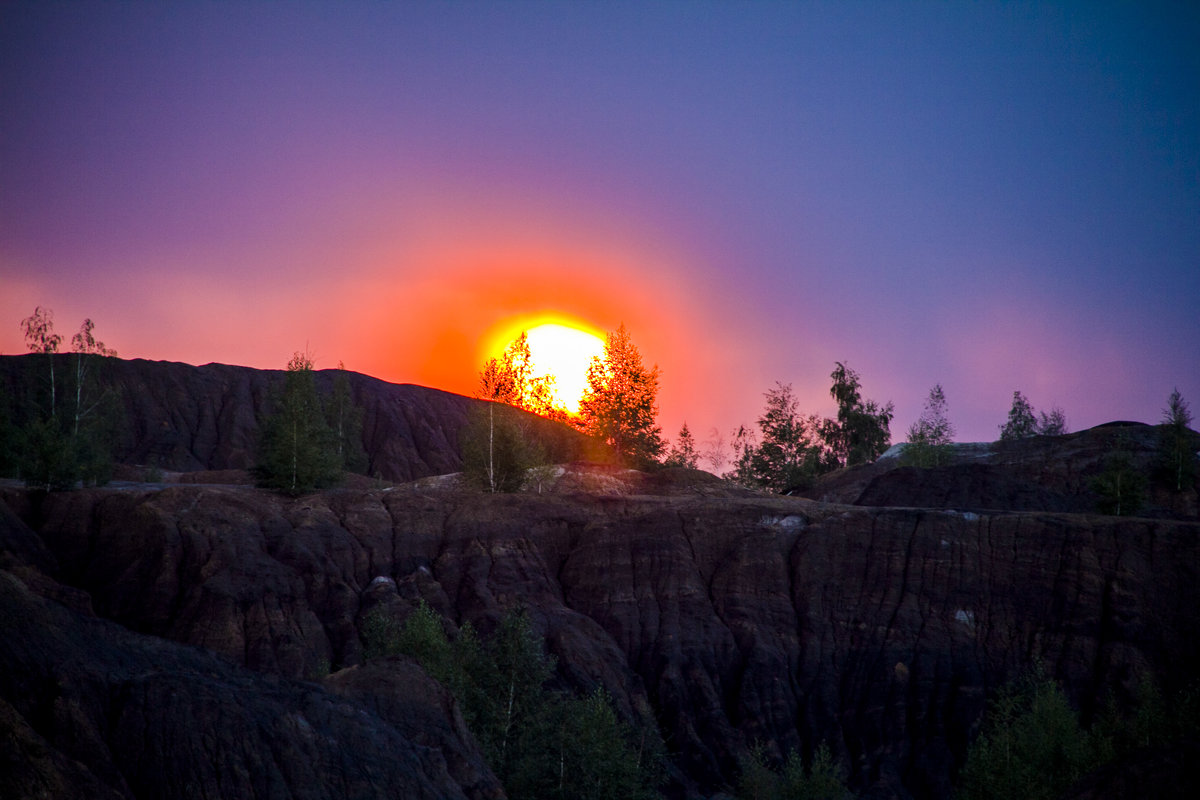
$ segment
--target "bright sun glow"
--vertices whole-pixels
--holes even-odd
[[[527,333],[534,374],[539,375],[549,375],[555,378],[556,400],[571,413],[578,413],[580,400],[586,385],[586,373],[592,358],[603,356],[604,340],[593,334],[575,327],[554,323],[546,323],[529,328]]]

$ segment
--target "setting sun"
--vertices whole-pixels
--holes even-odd
[[[581,329],[554,323],[547,323],[528,329],[528,338],[535,374],[554,376],[557,400],[571,413],[578,413],[580,399],[586,385],[586,373],[592,358],[602,356],[604,349],[604,339]]]
[[[601,357],[604,351],[604,338],[579,325],[563,322],[541,322],[530,325],[522,325],[517,329],[510,328],[494,341],[493,350],[500,353],[519,337],[521,330],[527,334],[533,377],[549,376],[554,379],[554,404],[573,414],[578,413],[580,400],[586,385],[586,373],[593,357]]]

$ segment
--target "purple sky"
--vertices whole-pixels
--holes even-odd
[[[866,397],[896,403],[893,441],[902,440],[934,382],[943,384],[959,440],[993,440],[1017,388],[1040,410],[1061,405],[1073,430],[1120,418],[1156,422],[1174,386],[1200,410],[1200,20],[1198,4],[776,3],[406,3],[390,4],[5,4],[0,7],[0,353],[23,352],[18,323],[38,305],[50,306],[66,339],[86,315],[121,356],[279,367],[308,343],[321,367],[345,365],[386,379],[470,392],[487,332],[516,315],[559,311],[606,331],[624,321],[646,358],[662,366],[661,421],[671,437],[685,418],[697,435],[754,421],[774,381],[792,382],[804,410],[832,415],[828,376],[838,359],[860,371]]]

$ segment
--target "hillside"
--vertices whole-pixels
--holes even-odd
[[[1061,475],[1086,474],[1085,446],[1095,434],[1038,442],[1040,460],[1012,459],[1002,473],[984,473],[975,504],[901,492],[906,484],[930,493],[939,482],[886,477],[905,474],[888,463],[830,478],[840,502],[755,494],[702,473],[677,469],[648,474],[575,464],[542,494],[479,495],[436,480],[342,489],[290,499],[246,486],[126,484],[39,495],[12,484],[0,487],[0,796],[121,797],[500,798],[505,794],[465,725],[459,703],[403,655],[364,660],[364,627],[375,610],[404,619],[422,599],[446,621],[490,635],[506,612],[522,606],[557,661],[556,684],[580,692],[606,687],[621,716],[643,734],[664,742],[668,758],[664,797],[715,798],[734,786],[740,761],[755,743],[775,758],[826,742],[856,795],[870,798],[947,798],[991,692],[1035,663],[1063,686],[1086,720],[1107,702],[1129,703],[1148,679],[1170,695],[1193,685],[1200,670],[1200,521],[991,506],[1017,495],[988,487],[989,474],[1015,485],[1048,485],[1048,465]],[[129,407],[169,412],[182,386],[198,394],[182,405],[193,410],[169,417],[176,431],[211,432],[178,449],[204,470],[233,466],[257,415],[234,399],[257,397],[271,374],[220,367],[130,364],[123,379],[153,399]],[[1195,743],[1141,755],[1078,786],[1075,797],[1193,796]],[[396,419],[423,420],[421,470],[455,458],[435,442],[464,398],[355,378],[355,392]]]
[[[106,359],[95,372],[97,384],[115,400],[116,411],[111,422],[114,462],[176,472],[246,470],[253,466],[260,426],[272,409],[271,394],[282,386],[283,371],[213,364],[198,367],[180,363],[139,360]],[[392,384],[354,372],[346,372],[353,400],[363,412],[363,445],[368,460],[365,475],[389,481],[404,481],[458,471],[462,465],[458,433],[477,400],[422,386]],[[9,397],[18,421],[31,388],[45,384],[45,355],[0,356],[0,398]],[[528,424],[555,460],[570,460],[582,452],[582,437],[562,426],[527,414]],[[314,373],[319,393],[331,393],[336,370],[321,370]],[[55,356],[60,377],[69,370],[70,355]]]
[[[1094,484],[1118,449],[1127,454],[1131,464],[1143,475],[1153,475],[1158,455],[1160,428],[1140,423],[1118,422],[1060,436],[1038,436],[1006,442],[954,444],[948,465],[922,469],[903,465],[903,445],[894,446],[876,462],[826,475],[805,496],[823,501],[868,506],[897,506],[978,510],[1043,511],[1086,513],[1095,511],[1099,500]],[[1200,520],[1200,470],[1191,487],[1175,493],[1150,480],[1139,516]],[[1192,431],[1193,451],[1200,450],[1200,435]]]

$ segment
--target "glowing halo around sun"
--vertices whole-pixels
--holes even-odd
[[[593,358],[603,356],[605,341],[603,336],[585,324],[559,319],[554,321],[533,320],[530,324],[507,324],[502,333],[492,339],[491,354],[498,357],[508,345],[517,339],[522,331],[526,332],[535,377],[547,375],[554,377],[555,403],[574,415],[578,413],[580,400],[586,386],[586,372]]]

